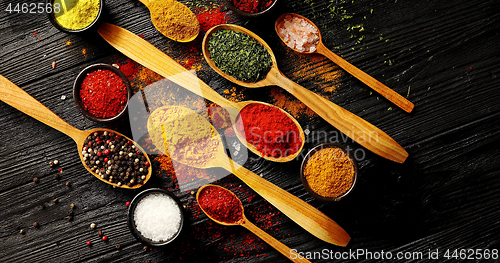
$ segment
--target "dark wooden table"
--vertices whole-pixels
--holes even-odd
[[[276,210],[233,175],[216,182],[234,191],[243,201],[249,219],[291,248],[301,252],[329,253],[311,260],[315,262],[332,262],[330,256],[344,256],[343,262],[382,261],[368,258],[392,255],[394,262],[397,256],[415,257],[400,262],[429,262],[429,252],[438,252],[436,262],[456,261],[462,257],[497,262],[477,258],[497,255],[500,244],[500,44],[500,2],[495,0],[475,1],[456,0],[452,1],[357,1],[327,1],[282,1],[273,15],[257,20],[238,19],[229,13],[227,19],[250,29],[266,40],[276,54],[279,66],[286,76],[363,118],[386,132],[408,151],[409,157],[404,164],[393,163],[366,151],[363,159],[359,161],[359,182],[351,196],[337,203],[322,203],[313,199],[303,188],[299,177],[300,159],[284,164],[272,163],[252,156],[245,166],[321,210],[346,229],[353,239],[346,248],[334,246],[315,238]],[[126,224],[127,212],[126,201],[130,201],[141,190],[112,189],[88,173],[81,164],[73,140],[0,101],[0,197],[2,202],[0,216],[0,262],[179,262],[289,262],[285,257],[241,227],[223,227],[212,222],[199,211],[190,192],[176,190],[170,179],[158,172],[147,187],[170,188],[186,206],[188,222],[183,234],[175,244],[164,249],[146,250],[130,233]],[[127,59],[96,34],[85,37],[62,33],[50,24],[46,15],[9,13],[5,11],[8,3],[17,4],[19,0],[5,1],[0,3],[0,73],[37,99],[69,123],[80,129],[103,127],[84,118],[76,108],[72,96],[72,84],[78,72],[88,65],[98,62],[125,64]],[[279,90],[275,88],[247,89],[233,85],[210,69],[199,52],[199,39],[193,44],[182,44],[171,41],[159,34],[150,22],[148,9],[137,1],[107,0],[107,20],[136,33],[187,67],[196,69],[199,77],[223,95],[224,91],[236,87],[237,96],[274,103]],[[415,110],[408,115],[323,57],[302,55],[292,52],[281,44],[273,29],[274,19],[284,12],[295,12],[306,16],[319,25],[327,47],[415,103]],[[304,128],[310,130],[304,152],[321,142],[331,140],[337,130],[315,115],[299,112],[297,118]],[[108,127],[130,134],[130,123],[126,120]],[[49,167],[49,162],[58,159],[63,172],[56,180],[57,168]],[[66,219],[72,202],[76,205],[73,222]],[[110,239],[104,243],[96,234],[101,229]],[[342,143],[363,151],[358,144],[348,140]],[[199,12],[196,6],[207,3],[194,1],[188,5]],[[288,94],[281,93],[291,103],[297,101]],[[366,254],[358,257],[342,252]],[[136,91],[146,84],[134,85]],[[194,65],[186,62],[194,57]],[[90,230],[91,222],[98,226]]]

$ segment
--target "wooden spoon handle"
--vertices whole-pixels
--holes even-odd
[[[46,107],[23,90],[4,77],[0,75],[0,99],[11,106],[26,114],[51,127],[64,133],[72,138],[77,142],[85,132],[77,129],[70,125]]]
[[[334,53],[323,45],[319,43],[318,47],[317,52],[327,57],[342,68],[361,81],[383,96],[408,113],[412,111],[414,107],[414,104],[396,92],[377,80],[358,68],[354,66],[339,56]]]
[[[142,65],[148,68],[188,90],[213,102],[223,107],[237,108],[235,104],[227,100],[193,74],[187,70],[173,59],[145,40],[127,30],[115,25],[103,23],[98,30],[99,34],[110,44],[125,55]]]
[[[217,165],[231,172],[284,214],[303,228],[320,239],[332,244],[345,247],[350,240],[350,235],[335,222],[323,213],[299,198],[291,194],[238,164],[227,158],[220,158]]]
[[[294,262],[307,262],[311,262],[303,257],[299,258],[300,257],[292,258],[292,256],[291,249],[287,246],[276,239],[249,221],[249,220],[245,219],[244,223],[241,225],[256,235],[274,248],[289,259]]]
[[[361,145],[373,152],[385,158],[399,163],[403,163],[409,154],[393,139],[385,133],[373,125],[354,114],[348,111],[328,100],[301,86],[288,79],[280,72],[276,68],[277,74],[272,74],[276,78],[275,82],[305,104],[325,120],[349,137]]]

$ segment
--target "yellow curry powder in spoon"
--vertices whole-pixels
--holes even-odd
[[[198,20],[194,14],[183,4],[173,0],[165,0],[161,1],[151,1],[148,7],[150,9],[151,17],[154,25],[162,34],[176,41],[180,41],[182,42],[192,40],[197,34],[198,36],[200,26]]]
[[[192,166],[198,167],[207,165],[216,155],[220,139],[208,121],[198,114],[189,109],[178,106],[165,106],[155,110],[150,116],[148,120],[148,131],[154,145],[165,154],[165,150],[168,150],[168,154],[175,160],[181,163]]]

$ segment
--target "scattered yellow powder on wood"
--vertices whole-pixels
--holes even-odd
[[[84,54],[84,56],[87,52],[87,50],[86,49],[82,49],[82,54]]]
[[[69,40],[66,42],[66,46],[67,44],[68,46],[72,44],[71,40]]]

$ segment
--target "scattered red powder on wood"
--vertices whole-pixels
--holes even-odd
[[[216,8],[196,15],[199,21],[200,25],[200,30],[205,32],[207,31],[214,26],[226,23],[225,14],[226,16],[227,11],[223,12],[221,12],[220,8]]]
[[[139,64],[136,63],[136,62],[129,59],[128,59],[122,64],[118,64],[119,66],[119,68],[129,80],[133,79],[134,75],[139,71]]]

